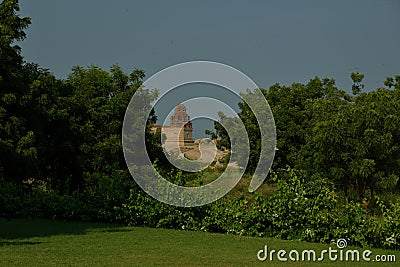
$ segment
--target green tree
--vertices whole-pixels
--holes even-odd
[[[364,77],[364,75],[357,72],[358,73],[351,73],[351,78],[353,82],[352,89],[353,95],[357,95],[361,93],[361,92],[364,88],[364,84],[362,84],[362,81]]]
[[[26,79],[22,57],[20,53],[20,47],[13,42],[25,39],[25,30],[30,23],[30,18],[20,18],[16,13],[19,9],[18,1],[14,0],[5,0],[0,5],[0,107],[0,176],[4,176],[8,180],[20,180],[25,179],[33,175],[33,171],[37,155],[37,149],[35,146],[35,133],[27,125],[27,121],[25,115],[29,106],[30,97],[29,88],[29,80]]]
[[[388,76],[385,81],[384,84],[385,86],[389,87],[390,90],[392,87],[396,90],[399,90],[400,88],[400,75],[395,75],[394,79],[392,76]]]
[[[2,86],[6,83],[11,83],[11,80],[18,80],[22,65],[23,59],[20,53],[22,48],[15,44],[15,41],[22,41],[26,36],[24,31],[30,23],[30,17],[21,18],[15,13],[19,11],[19,5],[17,0],[4,0],[0,5],[0,56],[1,62],[0,69]]]
[[[303,147],[302,169],[307,169],[309,175],[313,174],[328,178],[335,182],[336,186],[344,192],[347,204],[352,191],[356,193],[358,200],[368,208],[376,193],[394,189],[399,174],[400,166],[399,135],[398,130],[400,126],[399,114],[399,95],[397,91],[391,91],[382,88],[368,93],[362,93],[348,101],[342,99],[334,101],[322,100],[314,102],[312,106],[313,122],[313,127],[307,139],[307,145]]]
[[[312,127],[312,123],[313,115],[310,111],[310,105],[315,101],[323,99],[328,99],[333,101],[347,97],[345,92],[336,88],[334,79],[322,78],[315,77],[306,84],[295,83],[289,86],[284,86],[277,84],[270,87],[268,91],[263,92],[271,108],[275,120],[277,136],[277,150],[275,156],[273,168],[276,170],[285,169],[289,166],[293,167],[298,165],[301,159],[300,154],[301,149],[307,142],[306,138]],[[253,117],[245,116],[244,119],[251,118],[251,124],[256,123]],[[259,143],[256,138],[252,143]]]
[[[83,67],[75,66],[65,83],[70,90],[70,94],[63,101],[62,107],[68,115],[67,128],[74,159],[73,164],[78,173],[73,174],[71,183],[72,190],[80,192],[81,196],[100,212],[99,216],[106,216],[129,195],[129,191],[133,188],[137,189],[126,165],[122,148],[122,125],[127,107],[130,100],[142,83],[144,72],[138,69],[134,69],[131,74],[125,74],[118,65],[113,65],[108,72],[96,66]],[[155,160],[162,155],[159,137],[151,131],[151,127],[155,122],[157,118],[153,110],[147,121],[146,136],[149,157]],[[143,95],[143,102],[138,104],[149,105],[158,92],[146,91]],[[141,153],[136,150],[135,154],[140,157]]]

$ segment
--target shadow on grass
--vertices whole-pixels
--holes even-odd
[[[131,229],[117,228],[108,228],[100,230],[100,232],[107,232],[111,233],[122,232],[129,232],[133,231]]]
[[[46,237],[56,235],[78,235],[85,234],[89,231],[98,229],[112,232],[113,231],[119,231],[118,226],[109,224],[79,222],[52,221],[41,219],[17,219],[7,220],[0,217],[0,245],[13,244],[15,239],[25,239],[35,237]]]
[[[44,242],[39,242],[23,241],[0,241],[0,247],[3,246],[9,246],[16,245],[14,246],[25,245],[34,245],[41,244]]]

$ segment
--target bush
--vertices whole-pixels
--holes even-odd
[[[88,216],[89,210],[85,204],[72,196],[64,195],[58,195],[55,191],[49,190],[45,182],[41,181],[29,180],[18,186],[0,179],[0,215],[10,218],[13,217],[37,217],[53,219],[63,219],[86,220],[92,219]]]
[[[17,216],[18,211],[20,210],[22,205],[20,197],[19,190],[16,186],[9,182],[4,181],[4,179],[0,178],[0,216],[10,217],[13,216]]]
[[[351,202],[346,205],[339,205],[338,196],[329,184],[322,181],[317,187],[315,182],[311,187],[298,177],[294,171],[289,169],[283,179],[279,179],[273,172],[270,179],[277,184],[277,191],[266,201],[260,194],[256,193],[250,196],[246,195],[236,199],[232,199],[227,196],[217,201],[201,207],[185,208],[171,206],[153,199],[139,188],[131,189],[128,200],[123,201],[122,186],[112,183],[110,178],[101,176],[102,181],[93,190],[91,195],[85,194],[86,198],[80,199],[75,196],[60,195],[48,188],[44,181],[27,181],[19,187],[0,179],[0,211],[3,216],[28,216],[54,219],[99,220],[110,222],[117,222],[128,225],[156,227],[257,236],[264,236],[295,240],[301,240],[322,243],[329,243],[340,238],[345,238],[349,244],[367,247],[378,247],[394,249],[400,249],[400,202],[386,204],[379,199],[375,202],[380,211],[380,216],[372,216],[367,214],[365,208],[361,203]]]
[[[60,195],[48,188],[46,183],[42,181],[31,181],[27,183],[28,190],[25,190],[25,194],[23,198],[23,207],[20,214],[24,216],[56,219],[85,220],[91,220],[88,216],[89,210],[85,204],[72,196],[64,195]]]
[[[202,215],[204,211],[204,207],[187,208],[175,207],[158,201],[152,198],[141,190],[137,189],[138,190],[131,190],[130,196],[127,202],[121,205],[121,207],[115,207],[116,216],[118,222],[129,225],[138,226],[160,227],[165,228],[198,230]]]
[[[329,243],[340,238],[346,238],[351,245],[357,245],[365,247],[381,247],[395,249],[399,249],[400,231],[400,203],[387,206],[378,200],[382,215],[381,217],[367,215],[364,207],[359,203],[351,202],[346,205],[339,205],[338,197],[331,185],[322,180],[317,191],[315,182],[310,188],[293,170],[288,169],[285,179],[279,179],[273,172],[271,180],[277,183],[277,192],[266,201],[257,192],[250,197],[246,196],[233,200],[226,197],[205,206],[193,208],[178,208],[160,202],[150,197],[141,190],[132,190],[128,202],[115,209],[118,215],[119,221],[125,224],[180,229],[199,230],[203,231],[245,235],[274,237],[283,239],[300,240],[322,243]]]
[[[129,190],[135,184],[127,171],[115,171],[110,175],[102,173],[85,174],[85,181],[86,181],[83,194],[78,197],[90,208],[90,216],[97,220],[111,222],[115,222],[115,218],[116,216],[114,207],[120,206],[125,202],[129,195]]]

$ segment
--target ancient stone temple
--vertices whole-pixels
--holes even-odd
[[[173,114],[170,119],[170,126],[154,126],[154,130],[160,129],[163,134],[165,135],[166,139],[164,143],[164,146],[167,151],[169,151],[179,147],[180,148],[187,146],[191,146],[195,144],[193,140],[192,135],[193,130],[191,120],[190,122],[190,117],[187,113],[186,108],[182,103],[176,106]]]
[[[181,127],[185,125],[186,123],[190,123],[190,117],[187,113],[186,111],[186,107],[182,104],[180,104],[176,106],[174,113],[171,117],[170,120],[170,127]]]

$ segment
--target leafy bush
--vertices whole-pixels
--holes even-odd
[[[11,183],[0,180],[0,215],[10,218],[13,217],[37,217],[53,219],[71,219],[88,220],[92,219],[89,215],[89,210],[85,204],[72,196],[64,195],[60,195],[49,189],[44,181],[26,180],[23,185],[16,186]]]
[[[38,217],[54,219],[72,219],[88,220],[93,219],[88,216],[89,210],[85,204],[72,196],[64,195],[60,195],[47,187],[47,184],[42,181],[29,181],[27,184],[28,189],[24,192],[29,192],[22,197],[22,204],[21,215],[24,216]]]
[[[131,189],[129,199],[124,202],[120,183],[113,184],[110,177],[99,177],[102,179],[93,190],[93,195],[84,195],[81,200],[76,196],[59,195],[48,187],[44,181],[27,180],[20,188],[10,183],[0,179],[0,211],[2,216],[27,216],[57,219],[99,220],[111,222],[117,222],[128,225],[156,227],[245,235],[274,237],[283,239],[300,240],[323,243],[329,243],[340,238],[348,239],[349,244],[367,247],[380,247],[394,249],[399,249],[400,231],[400,202],[386,204],[379,199],[375,202],[380,211],[380,216],[367,214],[364,206],[358,202],[351,202],[346,205],[339,205],[338,196],[330,185],[322,182],[318,186],[314,183],[311,187],[296,175],[295,171],[288,169],[285,179],[280,179],[272,172],[271,181],[276,183],[277,190],[268,200],[264,200],[263,196],[257,193],[250,196],[246,195],[236,199],[225,197],[217,201],[204,206],[191,208],[174,207],[157,201],[138,188]]]
[[[201,220],[203,207],[191,208],[181,208],[168,205],[152,198],[142,191],[138,189],[139,190],[131,190],[130,196],[127,202],[120,207],[115,207],[115,210],[118,222],[129,225],[138,226],[145,226],[178,229],[182,229],[199,230],[198,225]]]
[[[293,170],[288,169],[284,179],[279,179],[273,172],[271,180],[277,183],[277,191],[266,202],[261,195],[256,193],[250,197],[246,196],[233,200],[226,197],[210,204],[201,207],[191,208],[180,208],[167,205],[152,198],[140,190],[132,190],[129,200],[121,206],[115,208],[119,221],[125,224],[180,229],[184,229],[244,235],[277,237],[283,239],[300,240],[323,243],[329,243],[340,238],[346,238],[350,244],[366,247],[382,247],[394,249],[399,249],[400,231],[400,204],[398,203],[387,206],[378,201],[382,216],[375,216],[367,215],[364,206],[359,203],[351,202],[346,205],[340,205],[337,195],[331,186],[323,181],[319,185],[319,190],[315,190],[316,184],[310,186],[299,178]]]
[[[86,174],[85,178],[86,182],[83,194],[79,198],[84,201],[89,208],[90,206],[90,214],[94,219],[103,221],[114,222],[115,220],[115,212],[114,207],[119,206],[126,200],[129,195],[129,191],[135,183],[126,171],[115,171],[110,175],[100,173]]]
[[[0,215],[8,217],[17,215],[17,211],[20,210],[21,206],[21,200],[19,196],[19,191],[17,187],[11,183],[4,181],[1,177],[0,179]]]

